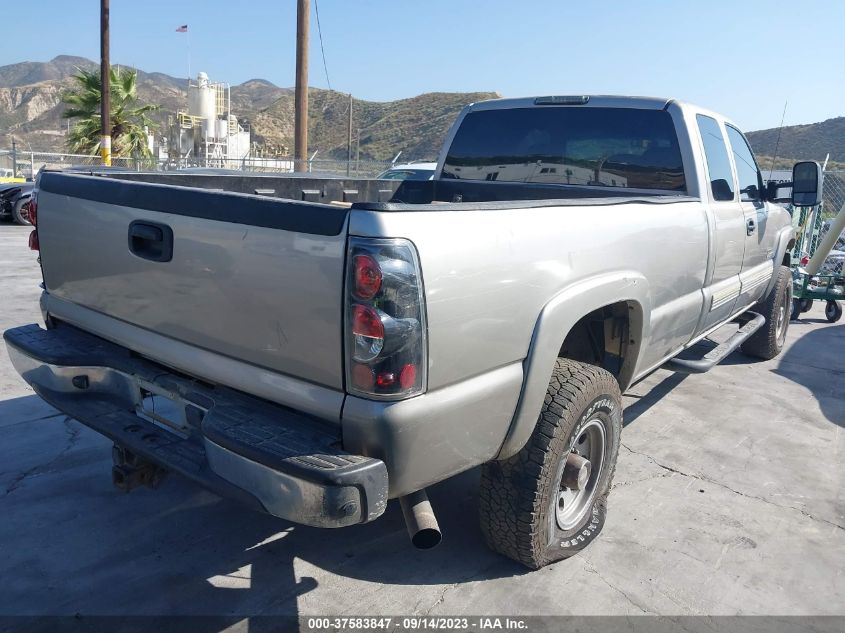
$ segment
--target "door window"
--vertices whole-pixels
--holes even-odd
[[[756,202],[760,200],[760,192],[761,184],[758,167],[748,144],[741,132],[732,126],[726,126],[734,157],[741,200],[748,202]]]
[[[709,174],[711,190],[714,201],[729,201],[734,199],[733,177],[726,145],[720,126],[716,120],[705,115],[697,114],[697,121],[700,133],[704,144],[706,160]]]

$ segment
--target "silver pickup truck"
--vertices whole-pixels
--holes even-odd
[[[121,489],[156,485],[168,470],[278,517],[311,526],[340,527],[375,520],[391,499],[399,499],[415,545],[430,548],[441,538],[425,487],[482,464],[479,504],[482,532],[492,548],[533,568],[570,556],[592,542],[602,528],[622,430],[622,391],[664,363],[685,372],[703,372],[735,348],[765,360],[778,355],[785,340],[792,289],[788,254],[793,235],[789,216],[763,180],[741,131],[719,115],[679,101],[649,98],[556,96],[481,102],[466,107],[451,129],[431,181],[340,180],[259,175],[48,171],[39,174],[30,247],[39,251],[44,283],[41,301],[44,322],[7,330],[4,335],[14,366],[34,390],[52,405],[114,441],[113,480]],[[795,203],[809,204],[820,186],[818,165],[802,162],[795,169]],[[737,332],[703,358],[674,357],[728,322]]]

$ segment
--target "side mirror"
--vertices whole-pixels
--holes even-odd
[[[803,161],[795,164],[793,168],[792,203],[795,206],[814,206],[820,204],[822,200],[822,185],[823,175],[821,166],[817,162],[811,161]]]
[[[760,192],[757,186],[752,184],[741,190],[740,189],[740,194],[745,195],[748,200],[756,201],[760,200]]]
[[[792,182],[783,182],[769,181],[764,188],[764,192],[765,200],[778,203],[792,203],[791,191],[792,187]]]

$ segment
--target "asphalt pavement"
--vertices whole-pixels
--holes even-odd
[[[125,495],[112,486],[110,441],[45,405],[16,374],[0,344],[0,615],[271,615],[482,614],[845,615],[845,321],[828,325],[818,302],[800,321],[790,324],[787,349],[776,359],[764,363],[736,353],[708,374],[686,377],[660,369],[626,394],[625,428],[606,526],[600,538],[578,556],[533,573],[485,549],[477,523],[477,469],[429,489],[445,537],[440,547],[424,553],[411,547],[397,502],[391,502],[385,515],[371,524],[330,531],[297,526],[247,510],[171,475],[159,490],[139,489]],[[40,269],[26,243],[29,228],[0,225],[0,329],[39,321]]]

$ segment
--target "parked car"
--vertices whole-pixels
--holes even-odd
[[[26,179],[20,176],[16,176],[13,170],[9,168],[0,168],[0,184],[9,183],[22,183],[26,181]]]
[[[414,544],[430,548],[441,536],[425,487],[482,465],[479,501],[482,532],[491,548],[534,569],[580,552],[602,531],[622,432],[622,392],[660,366],[694,374],[708,369],[738,346],[748,355],[771,360],[784,346],[792,289],[788,252],[795,240],[788,213],[771,201],[750,148],[738,127],[718,114],[673,99],[563,96],[486,101],[465,107],[449,133],[433,180],[312,182],[291,177],[117,173],[93,174],[42,172],[38,183],[37,220],[30,246],[40,249],[44,288],[40,301],[45,324],[12,328],[3,334],[14,366],[39,395],[59,410],[115,441],[113,481],[124,490],[157,483],[164,470],[179,472],[204,486],[276,516],[310,526],[341,527],[375,520],[390,499],[399,499]],[[741,326],[726,342],[698,360],[676,356],[727,323]],[[802,204],[812,204],[811,182],[821,179],[818,164],[799,163]]]
[[[26,182],[17,182],[13,183],[6,183],[0,184],[0,220],[11,220],[18,224],[26,225],[30,224],[29,212],[30,201],[34,184]]]
[[[429,180],[433,179],[437,166],[437,162],[419,162],[392,166],[391,168],[378,175],[376,179],[385,180]]]

